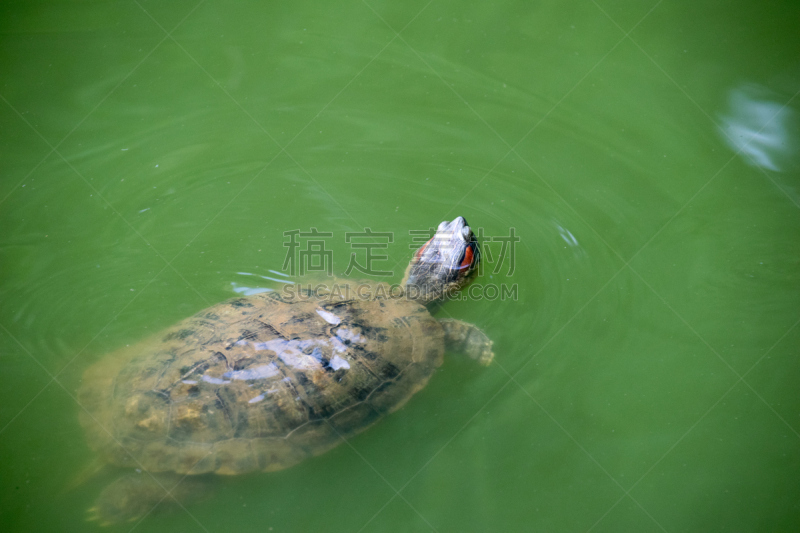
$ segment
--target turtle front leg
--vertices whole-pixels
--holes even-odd
[[[439,319],[439,322],[443,328],[445,333],[445,341],[446,349],[453,352],[462,353],[477,361],[481,365],[487,366],[492,362],[494,355],[492,351],[492,342],[477,326],[455,319]]]

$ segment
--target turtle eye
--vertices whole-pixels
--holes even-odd
[[[442,221],[438,226],[438,231],[442,231],[446,229],[449,224],[447,221]]]
[[[461,231],[461,234],[463,238],[467,243],[471,240],[472,232],[469,226],[464,226]]]

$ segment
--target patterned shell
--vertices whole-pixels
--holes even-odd
[[[155,472],[239,474],[254,471],[280,470],[336,446],[343,438],[366,428],[380,417],[397,408],[424,385],[442,361],[444,346],[442,328],[423,306],[405,299],[345,300],[341,297],[281,296],[274,292],[223,302],[186,319],[146,342],[105,357],[86,371],[79,398],[85,409],[80,418],[92,445],[110,462],[124,466],[136,466]]]

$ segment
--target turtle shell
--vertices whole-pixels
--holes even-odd
[[[91,443],[109,462],[123,466],[136,466],[155,472],[236,474],[284,469],[310,456],[323,453],[405,403],[411,395],[423,387],[443,359],[443,329],[422,305],[404,298],[346,299],[332,294],[310,295],[299,291],[291,294],[267,293],[225,301],[188,318],[147,341],[102,359],[86,371],[78,398],[85,409],[80,416]]]

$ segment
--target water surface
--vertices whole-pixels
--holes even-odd
[[[257,290],[279,288],[285,276],[286,230],[330,232],[331,272],[342,276],[353,252],[345,233],[371,230],[393,234],[380,267],[400,278],[419,231],[460,215],[484,233],[485,283],[516,287],[516,298],[451,301],[438,314],[477,323],[495,342],[496,360],[487,370],[451,353],[430,383],[401,410],[329,453],[282,472],[225,479],[211,500],[170,512],[158,508],[141,521],[109,529],[124,531],[790,531],[800,527],[800,405],[797,395],[800,300],[800,103],[800,41],[795,3],[709,2],[447,2],[208,2],[21,2],[0,7],[0,363],[5,382],[0,395],[0,523],[5,531],[95,530],[84,513],[117,471],[86,474],[93,457],[78,421],[76,393],[88,365],[216,302]],[[512,229],[519,238],[513,257],[500,262],[501,241]]]

